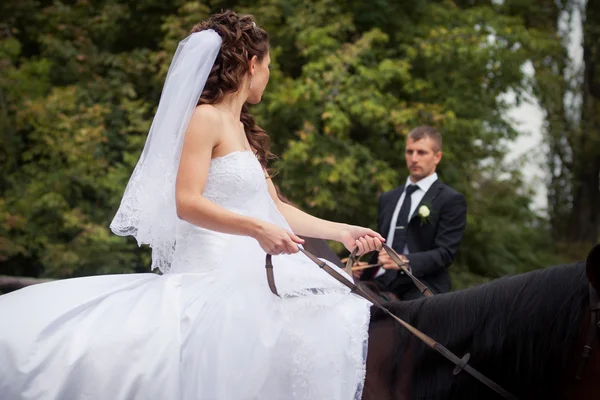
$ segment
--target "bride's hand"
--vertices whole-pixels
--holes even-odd
[[[353,251],[355,247],[358,247],[357,255],[361,255],[373,251],[378,251],[382,249],[382,243],[386,241],[380,234],[370,229],[357,226],[351,226],[351,225],[340,232],[340,241],[349,251]]]
[[[297,253],[299,250],[297,244],[304,244],[304,240],[293,233],[273,224],[264,222],[253,236],[259,243],[262,249],[267,253],[272,255]]]

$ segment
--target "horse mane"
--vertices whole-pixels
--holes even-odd
[[[533,387],[541,392],[560,379],[578,338],[583,316],[589,301],[588,283],[585,273],[584,263],[557,266],[513,276],[504,277],[476,287],[413,301],[385,304],[393,313],[419,329],[460,357],[469,352],[471,365],[515,395],[530,393]],[[452,375],[454,365],[436,352],[425,346],[397,323],[395,335],[397,339],[391,355],[394,367],[392,381],[398,383],[406,373],[411,373],[412,391],[409,398],[421,399],[454,398],[469,399],[495,393],[464,372],[456,377]],[[383,312],[373,307],[372,322],[389,319]]]

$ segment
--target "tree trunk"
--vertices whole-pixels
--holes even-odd
[[[573,163],[572,180],[572,206],[570,212],[569,225],[567,242],[584,245],[595,244],[598,240],[600,221],[600,76],[598,65],[600,61],[600,1],[588,1],[586,7],[583,28],[583,62],[584,66],[583,81],[581,91],[582,101],[580,125],[578,133],[572,142]]]
[[[600,223],[600,193],[598,189],[600,182],[599,178],[600,174],[600,158],[596,157],[596,160],[589,160],[588,166],[582,166],[582,170],[575,176],[573,200],[569,222],[569,233],[568,242],[586,245],[592,245],[597,243]]]

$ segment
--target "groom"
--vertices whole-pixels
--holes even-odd
[[[409,262],[409,268],[413,275],[423,282],[435,294],[447,292],[451,289],[448,268],[453,262],[465,229],[467,208],[464,196],[438,180],[436,168],[442,157],[442,137],[433,127],[422,126],[414,129],[408,134],[405,151],[406,161],[410,174],[405,184],[381,195],[378,208],[378,232],[386,238],[387,244],[395,250],[405,262]],[[384,250],[372,258],[371,263],[380,263],[383,267],[366,269],[361,275],[360,280],[372,280],[381,291],[392,292],[402,300],[418,299],[422,296],[410,279],[390,258]]]

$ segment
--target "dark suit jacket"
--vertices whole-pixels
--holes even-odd
[[[426,193],[410,218],[407,230],[407,245],[409,252],[407,256],[413,275],[421,281],[432,290],[434,294],[448,292],[450,288],[450,277],[447,269],[453,262],[465,229],[467,208],[465,197],[461,194],[443,183],[438,178]],[[379,200],[378,217],[378,233],[387,238],[394,210],[400,197],[404,190],[404,185],[381,195]],[[403,273],[399,273],[397,279],[386,289],[397,294],[401,297],[404,292],[414,290],[414,285],[408,276]],[[418,210],[421,205],[427,205],[431,211],[427,221],[422,221],[418,214]],[[369,269],[369,274],[362,274],[361,280],[371,280],[378,269]],[[399,254],[403,254],[403,249],[395,248],[388,243]],[[371,262],[376,262],[377,253],[374,258]]]

